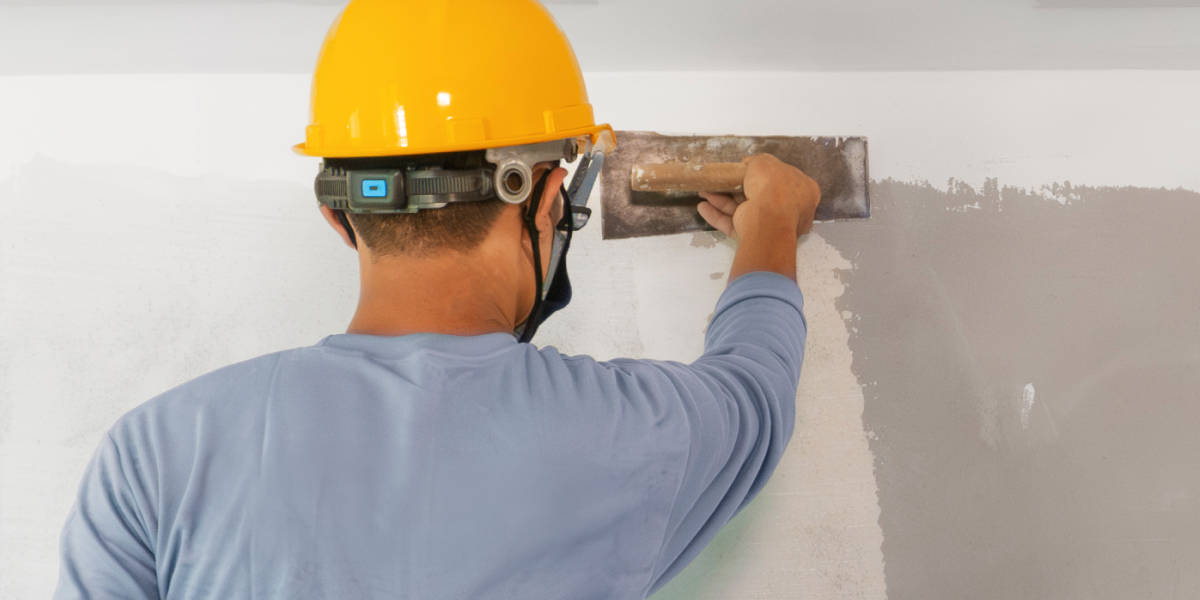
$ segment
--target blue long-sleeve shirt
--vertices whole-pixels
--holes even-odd
[[[426,334],[392,337],[333,335],[314,346],[267,355],[215,371],[167,392],[130,411],[107,433],[86,472],[61,537],[62,567],[56,598],[299,599],[311,598],[514,599],[643,599],[679,573],[729,520],[763,488],[791,437],[805,332],[801,295],[795,283],[779,275],[753,272],[733,281],[718,301],[703,356],[690,365],[646,360],[597,361],[518,343],[507,333],[467,337]]]

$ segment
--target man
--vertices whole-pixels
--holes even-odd
[[[532,0],[353,0],[330,32],[314,77],[313,118],[300,152],[326,158],[316,184],[323,216],[360,258],[361,301],[346,334],[329,336],[314,346],[264,356],[199,377],[132,410],[112,427],[89,466],[62,535],[62,570],[56,598],[645,598],[674,577],[765,484],[791,437],[805,330],[794,262],[797,237],[810,229],[819,191],[811,178],[767,155],[749,158],[743,197],[705,195],[703,218],[739,243],[727,287],[708,329],[705,354],[691,365],[635,360],[600,362],[526,344],[544,318],[570,300],[565,257],[572,232],[586,221],[586,192],[612,141],[608,126],[595,126],[572,52],[547,12]],[[584,155],[569,190],[558,161]]]

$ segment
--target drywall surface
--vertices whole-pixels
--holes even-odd
[[[979,191],[958,183],[946,188],[888,180],[875,184],[872,221],[828,225],[821,234],[855,260],[838,305],[851,316],[855,373],[866,386],[865,426],[871,431],[880,495],[889,597],[893,600],[946,598],[1043,599],[1200,598],[1200,592],[1200,376],[1200,253],[1195,232],[1200,223],[1200,193],[1177,189],[1052,185],[1036,194],[991,182]]]
[[[760,497],[733,520],[691,566],[653,597],[660,600],[751,598],[784,599],[881,599],[886,596],[872,456],[862,426],[863,392],[851,370],[848,329],[835,302],[845,289],[838,277],[851,264],[817,234],[808,236],[798,248],[799,278],[805,297],[805,315],[809,328],[797,406],[796,428],[788,450]],[[576,298],[568,314],[556,315],[538,338],[559,348],[611,355],[632,355],[690,361],[702,353],[702,335],[726,280],[735,245],[720,234],[700,233],[650,238],[601,241],[599,228],[588,228],[572,247],[571,270]]]
[[[1191,118],[1200,98],[1200,74],[1185,72],[1018,72],[1010,73],[722,73],[592,74],[586,77],[598,117],[620,128],[692,133],[868,136],[879,213],[872,223],[825,223],[799,248],[810,333],[794,442],[766,491],[660,597],[883,598],[947,598],[957,598],[958,578],[940,576],[961,566],[967,574],[989,560],[985,538],[952,539],[1035,520],[1036,500],[1010,493],[997,520],[957,529],[927,519],[910,525],[896,520],[942,498],[920,486],[931,463],[930,483],[970,470],[984,440],[947,436],[963,427],[943,405],[972,402],[942,388],[872,375],[871,357],[886,356],[893,374],[906,364],[931,380],[955,367],[929,345],[914,343],[901,355],[883,353],[906,334],[891,325],[943,327],[945,313],[917,311],[901,322],[888,298],[926,305],[941,294],[924,279],[901,287],[877,276],[881,265],[933,231],[915,228],[883,181],[944,183],[953,176],[982,191],[987,178],[1035,191],[1039,202],[1071,201],[1079,184],[1200,189],[1200,120]],[[228,363],[287,347],[307,345],[344,328],[355,303],[356,263],[319,217],[309,187],[317,162],[290,154],[306,123],[307,75],[212,75],[33,76],[0,78],[0,316],[0,599],[48,597],[57,577],[57,537],[81,473],[103,433],[122,412],[172,386]],[[700,353],[703,329],[724,283],[733,249],[709,234],[604,242],[590,226],[572,248],[571,271],[577,299],[543,328],[538,341],[573,353],[689,360]],[[1064,380],[1016,372],[1016,426],[1038,434]],[[1021,238],[1050,257],[1084,247],[1103,218],[1097,215],[1059,239],[1055,221],[1025,220]],[[1111,235],[1127,225],[1119,215],[1099,235],[1120,244],[1111,251],[1142,261],[1158,241]],[[974,277],[1012,280],[1013,289],[1036,290],[1033,275],[992,273],[993,254],[979,253]],[[1084,453],[1102,441],[1086,430],[1043,447],[1046,454]],[[1170,296],[1149,296],[1128,310],[1171,320],[1183,311]],[[975,198],[934,205],[946,224],[972,223]],[[1187,280],[1182,255],[1153,255],[1165,278]],[[1000,449],[981,472],[1021,469],[1021,456]],[[1059,570],[1022,571],[995,570],[1013,585],[1039,573],[1043,592]],[[1035,496],[1057,490],[1091,490],[1099,475],[1074,486],[1039,485],[1014,488]],[[1092,311],[1063,311],[1062,321],[1083,332],[1099,317]],[[1148,534],[1130,543],[1147,566],[1161,553]],[[1064,286],[1085,285],[1097,272],[1065,268],[1056,275]],[[963,510],[990,510],[990,499],[967,494],[948,499]],[[1187,422],[1177,396],[1162,393],[1148,401]],[[976,315],[991,327],[1010,327],[1003,306]],[[921,407],[923,422],[906,413],[879,412],[884,405]],[[1099,408],[1094,417],[1121,425],[1129,413]],[[1195,503],[1190,488],[1179,487],[1169,502]],[[1148,346],[1147,361],[1168,359],[1166,346]],[[1113,472],[1115,488],[1135,486],[1125,471]],[[1162,469],[1134,453],[1130,469]],[[1103,567],[1125,555],[1081,557]],[[1116,514],[1127,517],[1140,499],[1130,497]],[[1119,535],[1143,533],[1132,516]],[[1121,582],[1157,576],[1148,566]],[[1131,207],[1159,202],[1138,192]],[[1073,181],[1071,193],[1041,185]],[[1163,224],[1187,215],[1153,213]],[[1153,337],[1156,328],[1121,332]],[[1018,357],[1034,350],[1009,344]],[[1134,276],[1121,285],[1148,285]],[[939,555],[946,546],[967,549]]]
[[[289,152],[305,126],[307,76],[52,76],[0,78],[0,165],[0,279],[0,366],[0,599],[50,596],[57,578],[57,538],[84,467],[106,429],[125,411],[168,388],[223,365],[278,349],[313,344],[326,334],[343,331],[356,300],[356,262],[319,217],[310,187],[317,163]],[[793,446],[768,488],[688,570],[659,594],[665,598],[741,596],[883,598],[884,571],[872,459],[861,424],[862,394],[852,374],[848,335],[833,301],[844,290],[836,274],[850,265],[833,247],[813,235],[799,248],[810,335]],[[725,282],[734,247],[707,234],[602,242],[598,226],[583,230],[573,245],[570,265],[577,300],[543,327],[538,343],[600,357],[648,357],[688,361],[701,354],[704,330]],[[615,122],[639,113],[639,102],[611,103],[607,110]],[[608,94],[619,94],[621,79],[608,77]],[[721,129],[737,124],[708,121],[706,126]]]

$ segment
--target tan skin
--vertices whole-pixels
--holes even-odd
[[[730,282],[744,274],[757,271],[775,272],[796,281],[795,252],[799,237],[811,230],[820,193],[819,185],[799,169],[786,164],[769,154],[758,154],[742,160],[748,165],[742,194],[732,195],[700,193],[705,200],[698,205],[698,211],[709,224],[739,243],[729,277]]]
[[[385,336],[397,336],[424,332],[468,336],[500,332],[512,334],[533,308],[535,286],[531,237],[523,224],[524,205],[506,205],[489,234],[479,246],[467,252],[448,251],[432,256],[375,256],[365,244],[358,244],[361,283],[359,305],[346,333]],[[706,200],[699,205],[700,214],[712,225],[739,242],[729,280],[754,271],[775,272],[796,280],[795,248],[799,237],[810,230],[820,192],[816,183],[802,172],[766,154],[745,159],[748,166],[743,195],[701,194]],[[555,195],[568,172],[557,167],[550,173],[537,216],[543,274],[547,273],[554,228],[563,213]],[[348,246],[354,247],[331,208],[321,206],[322,215]],[[533,170],[535,182],[552,164],[540,162]]]

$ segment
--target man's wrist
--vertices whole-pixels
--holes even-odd
[[[794,280],[796,276],[795,254],[797,239],[797,211],[789,211],[784,207],[773,207],[762,205],[744,214],[739,224],[739,240],[730,275],[730,281],[747,272],[764,271],[778,273]],[[743,207],[751,209],[744,202]]]
[[[771,238],[775,237],[782,231],[790,230],[795,232],[799,224],[800,212],[795,204],[784,199],[768,198],[758,198],[754,201],[744,203],[738,210],[745,210],[746,214],[740,219],[739,238],[744,240],[752,236],[766,235]]]

